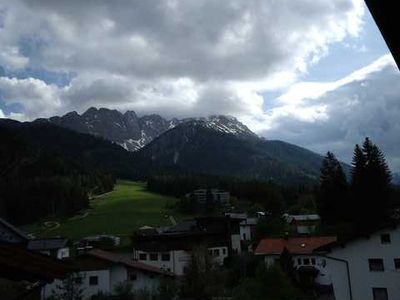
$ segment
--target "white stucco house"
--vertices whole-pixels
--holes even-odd
[[[161,278],[174,278],[174,274],[164,271],[159,268],[135,261],[124,255],[109,252],[97,249],[94,249],[85,254],[78,257],[77,260],[78,273],[75,277],[76,283],[82,291],[83,299],[89,299],[93,296],[101,292],[107,295],[114,295],[116,287],[120,284],[128,283],[132,285],[132,291],[148,290],[151,293],[156,292],[159,286]],[[50,284],[46,285],[42,290],[42,299],[45,299],[54,294],[60,294],[59,286],[62,285],[62,281],[57,280]]]
[[[215,263],[222,265],[225,258],[232,254],[241,252],[241,241],[239,224],[242,220],[226,217],[208,217],[184,221],[168,228],[158,229],[147,229],[143,231],[139,231],[134,242],[133,255],[136,260],[173,273],[178,276],[184,275],[187,266],[191,258],[192,250],[197,247],[205,247]]]
[[[260,241],[254,253],[258,256],[263,256],[266,265],[270,266],[279,261],[282,254],[285,250],[289,252],[292,258],[293,267],[298,271],[314,269],[316,275],[315,282],[319,289],[325,291],[332,291],[332,283],[329,277],[327,269],[327,259],[319,253],[316,253],[315,250],[323,246],[329,245],[337,241],[335,236],[319,236],[317,237],[305,237],[283,238],[267,238]]]
[[[317,252],[324,253],[328,274],[332,281],[334,294],[336,299],[345,300],[393,300],[400,299],[400,228],[394,225],[390,225],[370,234],[362,236],[358,236],[344,243],[340,243],[336,242],[317,249]]]
[[[400,227],[390,225],[367,235],[360,235],[341,243],[332,237],[310,237],[287,239],[262,239],[255,252],[256,255],[262,255],[267,265],[273,264],[280,256],[284,248],[288,249],[293,258],[293,265],[297,269],[303,266],[314,267],[318,274],[315,279],[316,286],[321,288],[321,291],[329,291],[334,300],[395,300],[400,299]]]

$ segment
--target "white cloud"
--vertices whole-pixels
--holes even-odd
[[[0,110],[0,118],[5,118],[5,115],[1,109]]]
[[[53,85],[48,85],[44,82],[40,80],[32,78],[22,79],[4,77],[0,77],[0,90],[4,101],[7,105],[19,103],[23,105],[25,118],[31,119],[37,116],[46,116],[48,117],[55,113],[61,105],[58,88]]]
[[[349,162],[351,159],[353,148],[356,143],[362,143],[363,139],[368,136],[383,149],[393,170],[400,171],[400,156],[398,151],[400,144],[398,137],[400,130],[400,106],[399,102],[400,90],[400,75],[394,61],[388,54],[367,66],[335,82],[319,83],[297,83],[285,94],[278,98],[282,100],[276,106],[257,120],[250,120],[250,126],[261,134],[271,139],[282,139],[308,148],[318,152],[323,153],[329,150],[334,152],[343,160]],[[289,101],[293,97],[295,101]]]
[[[170,115],[202,115],[212,113],[227,113],[239,115],[260,114],[263,109],[262,91],[286,87],[295,81],[298,76],[327,53],[329,46],[349,36],[357,36],[361,27],[364,8],[362,0],[312,1],[307,0],[253,1],[232,0],[228,1],[199,0],[193,1],[160,1],[155,3],[150,1],[60,1],[40,0],[36,1],[4,0],[0,2],[1,17],[0,42],[0,53],[6,53],[0,63],[11,68],[30,68],[71,74],[75,77],[65,89],[35,85],[42,92],[35,94],[39,103],[47,103],[45,113],[82,110],[91,105],[136,109],[140,112],[164,113]],[[42,110],[38,110],[36,106],[22,103],[29,119],[43,115]],[[55,97],[54,104],[48,103],[48,97]],[[6,101],[16,101],[15,97]]]

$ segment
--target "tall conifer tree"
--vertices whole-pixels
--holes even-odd
[[[391,174],[383,154],[379,148],[366,138],[361,149],[357,144],[355,148],[352,165],[352,182],[351,184],[352,198],[349,208],[353,215],[359,229],[364,230],[371,229],[380,223],[385,222],[390,204],[391,178]]]
[[[348,219],[347,211],[348,186],[345,174],[339,162],[331,152],[328,152],[322,163],[320,179],[320,188],[318,198],[318,209],[324,223],[328,225],[331,225]]]

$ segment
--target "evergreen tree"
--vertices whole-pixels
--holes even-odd
[[[390,204],[391,180],[391,174],[383,154],[380,149],[367,138],[366,138],[361,149],[357,144],[355,148],[352,165],[352,180],[351,184],[352,198],[350,209],[359,229],[362,230],[368,230],[385,221]]]
[[[348,186],[345,174],[339,162],[331,152],[328,152],[322,163],[320,179],[320,188],[318,196],[318,210],[324,223],[330,225],[345,221],[349,217],[347,214]]]

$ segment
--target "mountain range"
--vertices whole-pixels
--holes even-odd
[[[134,111],[121,112],[104,108],[91,108],[80,115],[73,111],[63,116],[35,120],[33,124],[54,125],[66,128],[81,133],[99,137],[119,145],[133,154],[129,156],[131,170],[143,177],[159,172],[196,173],[276,181],[283,184],[316,181],[318,177],[322,159],[320,155],[306,149],[281,141],[267,140],[259,137],[234,117],[221,115],[216,115],[205,118],[165,119],[156,114],[139,117]]]
[[[226,116],[211,116],[207,118],[191,118],[181,119],[173,118],[169,120],[155,114],[147,115],[140,117],[133,111],[129,111],[122,113],[116,110],[112,110],[104,108],[99,109],[92,107],[80,115],[76,112],[70,112],[60,117],[58,116],[47,119],[39,119],[35,122],[47,122],[82,133],[98,136],[114,142],[118,144],[129,151],[135,151],[140,149],[149,143],[154,139],[166,131],[173,128],[178,125],[183,123],[195,121],[204,123],[207,127],[212,128],[218,131],[238,135],[257,136],[234,117]]]

